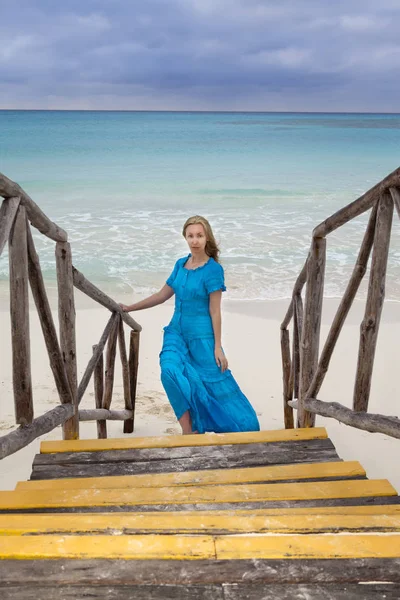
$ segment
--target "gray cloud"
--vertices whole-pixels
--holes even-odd
[[[397,30],[400,8],[397,0],[368,1],[290,0],[271,1],[245,0],[139,0],[95,0],[54,2],[49,0],[10,0],[0,10],[0,108],[53,108],[235,110],[345,110],[398,111],[399,91],[400,44]]]

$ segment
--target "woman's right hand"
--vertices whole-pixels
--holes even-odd
[[[123,312],[129,312],[130,308],[129,306],[122,303],[119,303],[119,305]]]

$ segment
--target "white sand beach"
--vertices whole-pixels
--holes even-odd
[[[288,305],[288,301],[249,302],[236,302],[225,299],[223,305],[223,343],[233,374],[257,411],[262,429],[283,429],[282,382],[280,347],[280,325]],[[162,327],[169,322],[174,305],[170,302],[166,305],[131,314],[142,326],[135,428],[134,436],[144,436],[176,433],[180,430],[162,387],[159,376],[158,354],[162,343]],[[317,417],[317,425],[325,426],[342,459],[361,461],[370,478],[388,478],[400,492],[400,473],[398,440],[354,429],[331,420]],[[399,386],[397,374],[400,332],[400,303],[386,302],[384,309],[377,351],[371,397],[369,407],[370,411],[388,415],[399,415]],[[349,316],[332,359],[331,366],[319,396],[322,400],[339,402],[351,408],[351,403],[358,349],[359,327],[362,317],[364,304],[358,301]],[[36,312],[32,304],[31,319],[31,343],[35,417],[58,405],[57,394]],[[2,342],[0,349],[0,436],[15,428],[12,386],[11,363],[10,324],[7,298],[3,296],[0,308],[0,327]],[[77,292],[77,347],[79,374],[83,373],[92,352],[92,345],[98,341],[108,319],[108,312]],[[13,489],[17,481],[29,478],[34,455],[39,451],[40,440],[36,440],[26,448],[0,462],[0,490]],[[322,344],[338,302],[327,299],[324,304],[322,336]],[[121,371],[118,360],[112,408],[123,408]],[[81,423],[81,438],[96,437],[96,423]],[[94,408],[93,382],[90,382],[81,408]],[[108,422],[109,437],[122,437],[122,422]],[[61,439],[60,428],[46,435],[46,439]],[[131,298],[117,298],[121,301],[131,301]]]

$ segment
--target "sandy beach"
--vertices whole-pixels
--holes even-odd
[[[283,429],[282,382],[279,327],[288,305],[286,300],[259,302],[239,302],[226,299],[223,304],[223,343],[233,374],[256,409],[262,429]],[[162,342],[162,327],[168,323],[173,311],[172,301],[162,306],[131,314],[142,325],[135,430],[133,435],[140,436],[179,433],[180,429],[163,390],[159,377],[158,355]],[[398,458],[398,440],[354,429],[331,420],[317,417],[317,425],[325,426],[342,459],[361,461],[370,478],[388,478],[400,492],[400,468]],[[399,415],[397,370],[398,360],[398,340],[400,336],[400,303],[387,302],[384,308],[376,358],[369,411],[389,415]],[[358,335],[364,304],[358,301],[350,313],[332,360],[331,366],[319,396],[321,400],[341,402],[350,408],[353,389],[358,347]],[[31,318],[31,343],[35,417],[58,405],[57,395],[36,313],[32,305]],[[15,428],[11,373],[10,323],[7,298],[3,296],[0,308],[0,327],[2,342],[0,349],[0,435]],[[107,321],[109,313],[77,292],[77,349],[79,374],[81,375],[90,357],[92,345],[98,341]],[[13,489],[17,481],[29,478],[34,455],[39,451],[39,439],[26,448],[0,462],[0,490]],[[114,393],[112,408],[123,408],[122,382],[120,364],[117,360]],[[323,315],[322,344],[338,301],[325,299]],[[96,437],[96,423],[81,423],[81,438]],[[93,382],[91,382],[81,405],[82,408],[94,408]],[[109,437],[122,437],[122,422],[108,422]],[[62,432],[58,429],[46,435],[46,439],[60,439]],[[131,301],[128,297],[117,300]]]

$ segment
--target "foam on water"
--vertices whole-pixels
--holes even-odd
[[[400,115],[327,115],[134,113],[0,112],[0,170],[21,184],[49,216],[69,233],[75,266],[91,280],[121,293],[131,290],[141,294],[153,292],[162,285],[178,257],[188,252],[181,234],[182,223],[192,214],[204,214],[211,222],[220,243],[230,297],[238,299],[287,298],[290,294],[295,280],[305,261],[313,228],[331,214],[359,196],[397,166],[400,161]],[[335,296],[342,293],[353,268],[368,216],[364,215],[329,235],[325,294]],[[400,299],[400,238],[395,217],[389,263],[387,297]],[[46,280],[55,281],[54,242],[40,235],[34,235]],[[0,258],[0,281],[8,277],[8,260],[5,254]],[[41,145],[35,142],[40,131]],[[360,293],[365,296],[365,284]]]

